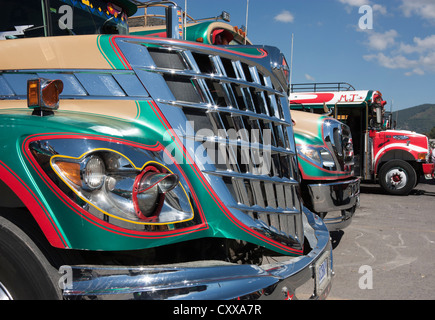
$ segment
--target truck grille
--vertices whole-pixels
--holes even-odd
[[[325,142],[332,153],[336,166],[335,170],[349,172],[353,171],[354,167],[354,153],[351,133],[350,128],[346,125],[336,120],[332,119],[329,119],[324,122],[323,127],[323,137]]]
[[[301,248],[303,241],[303,231],[295,147],[287,97],[278,81],[268,67],[254,62],[250,59],[218,50],[202,47],[184,47],[178,43],[176,47],[161,45],[147,46],[147,51],[152,61],[150,65],[141,69],[154,75],[159,74],[164,80],[172,95],[157,96],[150,91],[152,97],[160,104],[181,107],[186,118],[194,127],[194,134],[185,134],[184,139],[201,143],[213,165],[202,169],[203,173],[211,179],[221,179],[227,191],[215,190],[220,197],[224,198],[229,191],[235,201],[226,204],[232,212],[242,212],[246,219],[254,221],[251,228],[294,248]]]

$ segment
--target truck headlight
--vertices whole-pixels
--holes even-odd
[[[82,147],[86,152],[76,157],[73,154],[79,154],[81,146],[74,144],[70,150],[61,143],[54,144],[54,140],[47,140],[42,143],[38,141],[30,144],[30,149],[41,167],[56,185],[78,205],[89,213],[105,220],[118,221],[118,225],[129,225],[135,230],[142,225],[171,224],[187,221],[193,219],[194,211],[190,198],[182,184],[178,173],[172,171],[166,166],[162,164],[161,158],[157,154],[136,148],[97,141],[93,149],[88,145]],[[98,148],[100,144],[105,144],[105,148]],[[94,144],[87,140],[85,144]]]
[[[92,156],[87,159],[83,172],[83,181],[86,186],[91,190],[97,189],[101,187],[104,181],[105,177],[105,166],[103,161],[100,157],[96,156]]]
[[[303,156],[316,163],[320,165],[321,164],[321,160],[320,155],[317,148],[312,147],[303,145],[304,146],[298,146],[297,149],[298,153],[302,154]]]
[[[299,145],[301,146],[297,146],[297,152],[309,161],[323,168],[330,170],[335,170],[336,166],[334,159],[331,153],[327,148],[323,147],[318,147],[303,145]]]
[[[319,152],[321,156],[322,162],[323,167],[333,170],[336,168],[335,162],[331,153],[328,149],[324,148],[320,148]]]

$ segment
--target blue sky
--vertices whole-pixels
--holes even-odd
[[[249,0],[248,29],[248,37],[256,44],[264,44],[280,47],[290,64],[292,32],[294,36],[293,73],[292,82],[349,82],[358,89],[373,89],[380,90],[388,102],[387,107],[389,109],[393,100],[393,111],[426,103],[435,103],[435,0],[390,0],[384,1],[366,0]],[[244,25],[247,0],[187,0],[187,12],[195,18],[217,16],[223,9],[231,13],[231,24],[239,26]],[[360,29],[359,23],[366,12],[358,13],[361,5],[369,5],[373,12],[373,29]],[[184,8],[185,0],[179,0],[178,4]]]

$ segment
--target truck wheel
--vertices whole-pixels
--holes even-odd
[[[416,184],[417,179],[417,175],[413,167],[408,163],[402,160],[393,160],[388,162],[382,166],[379,172],[379,179],[381,187],[389,194],[398,195],[407,195],[413,189]]]
[[[51,266],[40,250],[26,233],[19,227],[4,217],[0,215],[0,299],[33,300],[52,300],[61,298],[61,293],[56,281],[57,270]]]

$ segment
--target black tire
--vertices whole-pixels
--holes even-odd
[[[396,195],[408,195],[413,188],[416,184],[417,180],[417,176],[416,172],[412,166],[408,162],[401,160],[393,160],[384,164],[381,168],[379,172],[379,180],[380,184],[384,191],[389,194]]]
[[[54,300],[61,299],[61,291],[58,286],[57,280],[60,276],[55,268],[51,266],[40,250],[27,234],[19,227],[4,216],[0,216],[0,296],[7,299],[22,300]]]

